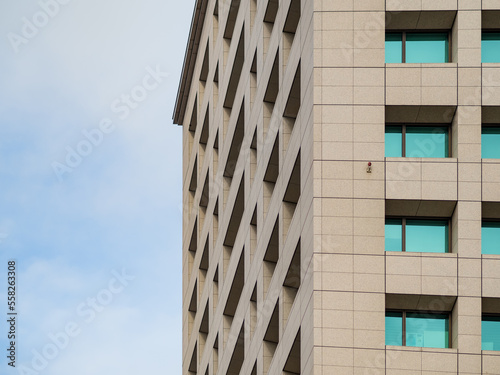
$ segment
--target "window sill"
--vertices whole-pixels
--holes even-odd
[[[500,357],[500,351],[484,350],[481,351],[483,355],[498,356]]]
[[[457,68],[458,64],[453,62],[450,62],[446,63],[385,63],[386,68],[400,68],[404,67],[411,68],[423,68],[421,67],[429,68]],[[497,66],[499,66],[500,68],[500,64],[491,64]]]
[[[487,68],[500,68],[500,63],[482,63],[482,67]]]
[[[431,158],[425,157],[421,158],[413,157],[385,157],[385,160],[389,162],[417,162],[438,163],[455,163],[459,160],[456,158],[451,157],[441,158]],[[495,159],[486,159],[489,160],[497,160]]]
[[[386,345],[386,349],[389,350],[408,351],[417,352],[438,353],[449,353],[454,354],[459,352],[456,348],[448,348],[444,349],[440,348],[415,347],[405,346],[396,346]],[[493,352],[494,354],[497,353],[500,355],[500,352]]]
[[[451,258],[457,258],[458,254],[456,253],[446,253],[424,252],[403,252],[389,251],[385,251],[386,256],[393,256],[420,257],[429,257],[444,258],[442,257]]]
[[[500,254],[482,254],[482,258],[485,259],[489,259],[498,260],[500,258]]]
[[[483,163],[493,164],[497,164],[500,163],[500,158],[483,158],[481,159]]]

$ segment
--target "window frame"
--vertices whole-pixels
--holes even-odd
[[[433,315],[448,315],[448,347],[444,349],[452,348],[452,337],[453,339],[452,330],[453,325],[452,322],[452,311],[423,311],[415,310],[393,309],[385,309],[385,318],[388,313],[402,313],[402,346],[407,347],[406,342],[406,318],[407,314]],[[420,347],[423,348],[430,348],[428,347]],[[385,327],[384,330],[385,333]]]
[[[484,34],[493,33],[500,33],[500,28],[495,28],[491,29],[481,29],[481,51],[482,53],[482,48],[483,36]],[[486,64],[496,64],[500,63],[500,62],[495,62],[497,63],[485,63]],[[482,60],[482,54],[481,56],[481,63],[484,63],[483,61]]]
[[[481,325],[483,322],[485,317],[486,318],[495,318],[499,320],[499,324],[500,322],[500,313],[482,313],[481,316]],[[482,347],[483,343],[483,331],[481,334],[481,350],[483,351]],[[500,351],[496,350],[492,350],[490,351],[500,352]],[[485,351],[489,351],[491,350],[487,350]]]
[[[417,29],[413,30],[401,29],[387,30],[386,28],[385,32],[386,34],[391,33],[402,33],[402,62],[400,63],[406,64],[406,33],[447,33],[448,45],[448,61],[443,63],[453,63],[452,54],[452,31],[448,29]],[[428,63],[430,64],[444,64],[442,63]],[[423,64],[427,64],[427,63],[421,63]],[[417,64],[422,64],[420,63],[416,63]],[[384,49],[385,52],[385,46]]]
[[[498,128],[500,131],[500,123],[482,123],[481,126],[481,157],[483,160],[482,156],[483,146],[482,139],[483,133],[483,129],[488,128]],[[491,158],[487,158],[485,159],[489,159]]]
[[[448,123],[403,123],[396,122],[392,123],[385,123],[385,129],[389,126],[401,126],[402,128],[401,134],[402,134],[402,157],[409,157],[406,154],[406,139],[407,127],[437,127],[442,128],[446,127],[448,130],[447,137],[448,135],[448,148],[447,153],[449,154],[444,158],[450,158],[452,154],[452,126]],[[386,132],[384,128],[384,137]],[[385,139],[384,141],[384,147],[385,145]],[[500,127],[500,123],[498,126]]]
[[[416,217],[406,216],[403,217],[399,216],[386,216],[385,220],[402,220],[402,253],[406,252],[406,220],[410,220],[445,221],[447,222],[448,230],[448,247],[446,252],[442,253],[435,253],[438,254],[447,254],[452,253],[452,243],[451,222],[451,218],[435,217],[420,216]],[[395,251],[388,251],[390,252],[397,252]],[[384,249],[385,253],[387,250]],[[425,252],[419,252],[422,253],[427,253]]]
[[[483,224],[486,223],[496,223],[500,225],[500,219],[496,218],[482,218],[481,221],[481,231],[483,228]],[[482,239],[482,234],[481,237],[481,254],[483,255],[496,256],[500,255],[500,254],[484,254],[483,251],[483,247],[482,249],[483,244]],[[497,316],[494,314],[489,314],[495,316]],[[497,315],[500,316],[500,314]]]

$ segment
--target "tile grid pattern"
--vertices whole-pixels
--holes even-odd
[[[309,354],[304,350],[301,356],[302,368],[312,367],[312,279],[311,252],[301,251],[300,279],[301,285],[290,309],[283,285],[296,248],[299,242],[302,249],[312,249],[312,138],[312,95],[307,93],[312,89],[312,4],[302,4],[300,18],[291,48],[287,50],[282,32],[291,2],[281,1],[270,34],[263,21],[268,3],[247,1],[218,1],[207,1],[206,11],[193,78],[189,83],[189,97],[187,101],[184,129],[184,166],[183,301],[183,373],[226,374],[241,366],[241,373],[262,372],[276,373],[283,370],[299,329],[302,347],[309,347]],[[283,114],[300,61],[302,67],[300,77],[301,96],[300,107],[289,139],[284,139]],[[264,126],[263,101],[276,53],[279,60],[279,89],[270,121]],[[300,151],[300,198],[291,217],[287,218],[282,202]],[[264,177],[277,136],[279,140],[279,173],[271,196],[265,203]],[[267,281],[263,261],[276,219],[279,224],[278,235],[279,259]],[[266,353],[264,338],[275,306],[279,306],[279,342],[272,357]],[[240,113],[244,113],[244,137],[230,178],[225,175]],[[238,192],[243,185],[244,207],[234,244],[227,246],[224,241],[226,233],[231,230]],[[231,289],[238,272],[244,272],[244,283],[234,316],[224,316],[224,310],[234,296]],[[235,89],[231,82],[239,43],[244,43],[244,60],[241,75]],[[232,38],[224,38],[228,18],[235,20]],[[201,145],[203,122],[208,112],[208,139]],[[208,241],[208,269],[198,271],[202,263],[206,241]],[[249,232],[254,211],[257,224],[257,237],[253,240]],[[226,108],[222,105],[231,89],[234,96],[233,108]],[[243,363],[233,356],[242,344],[245,351]],[[204,311],[208,311],[208,334],[199,332],[204,323]],[[197,78],[202,74],[204,65],[208,65],[207,79],[200,84]],[[256,63],[257,86],[251,79],[252,62]],[[203,194],[208,194],[207,208],[198,206],[203,199]],[[243,326],[244,338],[243,343],[237,340]],[[237,266],[241,256],[244,260],[243,270]],[[216,271],[218,275],[217,289],[213,281]],[[204,193],[205,175],[210,180]],[[252,160],[252,149],[256,149],[256,160]],[[254,289],[256,293],[256,303],[251,302]],[[195,299],[197,307],[189,311]],[[212,215],[217,204],[218,216]],[[214,82],[217,68],[218,81]]]
[[[481,255],[481,220],[486,202],[500,202],[500,162],[481,159],[481,124],[486,109],[500,107],[500,64],[481,64],[481,16],[485,11],[500,10],[498,0],[418,0],[301,0],[300,19],[290,51],[282,31],[292,1],[281,0],[272,26],[263,22],[270,0],[198,1],[206,6],[193,73],[188,82],[184,123],[183,373],[224,374],[237,370],[241,374],[279,374],[288,364],[295,338],[300,327],[300,374],[500,374],[500,356],[494,352],[481,351],[481,314],[484,298],[500,299],[499,257]],[[418,12],[421,22],[437,23],[436,11],[452,13],[452,63],[443,64],[384,64],[384,45],[387,16],[400,21],[411,12]],[[389,303],[422,308],[424,296],[432,296],[426,307],[450,309],[453,324],[451,349],[436,349],[385,346],[385,311]],[[400,216],[450,216],[451,228],[451,254],[384,253],[384,225],[387,212],[399,209]],[[450,122],[452,153],[449,158],[384,158],[384,128],[390,118],[410,122]],[[301,284],[288,316],[288,300],[283,286],[298,242],[301,250],[300,275]],[[283,115],[300,61],[300,107],[289,141]],[[283,199],[300,151],[300,199],[290,219]],[[270,119],[264,101],[277,52],[279,57],[277,94]],[[266,271],[269,262],[264,262],[276,219],[278,223],[278,260],[273,271]],[[224,316],[224,309],[234,296],[232,287],[240,271],[245,276],[234,317]],[[264,339],[275,310],[279,312],[278,345],[270,351]],[[274,184],[263,182],[278,138],[278,177]],[[237,160],[230,159],[241,113],[243,117],[244,136]],[[241,75],[236,85],[232,73],[238,63],[238,47],[243,42],[244,55]],[[239,226],[234,219],[240,190],[245,198]],[[226,233],[234,229],[238,232],[232,247],[225,244]],[[223,37],[229,19],[235,22],[231,40]],[[234,97],[231,110],[222,106],[229,95]],[[224,174],[228,162],[233,162],[231,177]],[[205,313],[208,310],[208,333],[204,333]],[[253,239],[251,223],[255,218],[257,230]],[[202,135],[206,118],[209,137]],[[206,207],[199,205],[208,190]],[[207,65],[206,79],[199,81]],[[368,162],[372,163],[371,174],[366,171]],[[236,358],[242,347],[245,356]],[[423,297],[412,305],[413,297]],[[208,268],[203,267],[207,253]]]

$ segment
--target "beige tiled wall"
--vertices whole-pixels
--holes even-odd
[[[500,64],[481,64],[481,10],[500,10],[499,0],[300,0],[301,16],[291,49],[283,37],[283,28],[292,0],[199,0],[200,12],[198,49],[185,100],[183,150],[184,169],[183,286],[183,374],[282,374],[290,358],[300,356],[300,374],[500,374],[499,352],[481,351],[481,312],[483,298],[500,298],[500,257],[481,255],[482,202],[500,202],[500,162],[481,158],[481,121],[483,108],[500,106]],[[442,13],[452,22],[452,63],[443,64],[385,64],[384,48],[386,16],[409,12],[439,24]],[[452,346],[448,349],[417,348],[385,346],[385,321],[386,299],[389,295],[404,304],[420,297],[448,307],[452,318]],[[387,204],[410,216],[449,216],[451,225],[451,252],[447,254],[409,253],[384,253],[384,228]],[[451,129],[451,154],[449,158],[385,158],[384,136],[387,107],[396,118],[413,118],[418,122],[449,121]],[[282,116],[299,62],[301,67],[300,107],[291,135]],[[244,44],[244,61],[232,108],[223,108],[240,39]],[[300,198],[292,214],[282,201],[300,151]],[[300,286],[294,299],[283,286],[300,240]],[[279,50],[277,94],[272,113],[263,102],[275,57]],[[243,117],[244,135],[241,149],[228,174],[224,173],[240,113]],[[233,226],[240,187],[244,205],[233,246],[225,244],[226,231]],[[263,182],[276,138],[278,142],[278,176],[275,183]],[[225,305],[236,295],[233,287],[243,271],[244,284],[236,288],[241,294],[233,317],[224,316]],[[274,1],[279,5],[273,27],[262,23],[267,8]],[[222,38],[230,11],[235,22],[232,40]],[[198,82],[207,47],[208,73],[206,83]],[[277,246],[278,262],[270,262],[266,254],[269,244]],[[208,118],[208,143],[200,145],[201,129]],[[264,342],[269,326],[279,341],[277,345]],[[200,207],[206,175],[208,179],[207,207]],[[206,305],[208,309],[208,334],[201,333]],[[278,327],[270,327],[271,316],[278,305]],[[300,351],[292,353],[295,338],[300,330]],[[251,78],[250,72],[254,56],[257,73]],[[200,268],[208,253],[208,269]],[[277,238],[272,236],[277,221]],[[218,83],[214,81],[217,66]]]
[[[300,2],[300,19],[291,47],[285,43],[282,30],[291,4],[291,0],[275,1],[279,6],[272,28],[262,24],[269,1],[240,0],[197,1],[204,13],[196,25],[201,31],[193,73],[187,88],[186,112],[184,116],[184,209],[183,252],[183,373],[218,374],[247,373],[262,374],[265,368],[271,373],[280,373],[286,368],[289,357],[298,356],[290,350],[299,331],[300,373],[313,373],[313,268],[312,259],[313,239],[312,138],[313,46],[312,20],[313,2]],[[282,115],[300,61],[300,108],[291,133],[285,129]],[[279,59],[277,95],[273,111],[264,130],[263,100],[276,54]],[[292,215],[282,202],[296,159],[300,152],[300,198]],[[223,108],[237,54],[239,40],[244,44],[244,58],[241,76],[235,88],[233,108]],[[224,174],[240,112],[243,117],[244,137],[237,160],[232,162],[230,175]],[[275,140],[278,139],[278,177],[272,189],[265,193],[263,181]],[[278,323],[275,329],[279,345],[265,345],[264,338],[277,305]],[[295,299],[283,286],[288,271],[301,280]],[[276,242],[278,258],[276,265],[263,261],[270,241]],[[244,207],[239,226],[235,225],[233,216],[240,189],[243,195]],[[208,76],[204,84],[198,82],[206,49],[208,48]],[[229,13],[234,21],[234,30],[231,40],[223,37]],[[205,146],[199,143],[204,118],[208,119],[208,140]],[[206,176],[210,177],[206,209],[200,206]],[[207,303],[209,307],[207,336],[199,332]],[[228,247],[224,240],[229,227],[237,231],[233,245]],[[199,270],[206,243],[208,246],[208,270]],[[293,254],[300,242],[300,266],[291,265]],[[237,305],[234,317],[224,315],[227,303]],[[255,82],[250,79],[250,71],[254,56],[257,70]],[[276,240],[270,239],[276,222],[278,230]],[[198,181],[192,192],[188,190],[193,177]],[[195,312],[187,312],[192,301],[197,305]],[[235,280],[242,277],[245,283],[235,287]],[[256,229],[256,237],[251,233],[250,222]],[[264,28],[273,31],[264,36]],[[214,82],[217,67],[218,82]],[[217,274],[218,282],[213,281]]]
[[[320,353],[315,368],[321,368],[323,374],[465,374],[500,373],[497,352],[481,352],[481,297],[498,297],[500,267],[495,256],[481,256],[481,201],[500,201],[499,162],[481,159],[481,106],[499,106],[500,64],[481,64],[481,3],[484,9],[500,9],[500,2],[462,1],[329,1],[315,1],[315,97],[315,162],[315,225],[322,227],[315,231],[315,243],[320,244],[315,250],[320,277],[315,277],[315,308],[323,312],[315,314],[315,327],[322,332]],[[452,32],[452,62],[445,64],[384,64],[385,12],[434,11],[455,11]],[[386,293],[404,296],[447,296],[457,300],[451,309],[453,342],[451,349],[385,347],[384,321]],[[424,107],[446,106],[445,114],[452,113],[452,157],[443,159],[419,158],[384,158],[384,106],[408,106],[408,113]],[[436,202],[425,209],[435,216],[451,203],[456,207],[450,217],[452,225],[452,254],[384,253],[385,199],[395,202]],[[362,322],[353,320],[356,310],[352,300],[366,291],[370,294],[372,306],[377,306]],[[370,36],[360,51],[357,46],[356,32]],[[372,162],[372,173],[366,173],[367,162]],[[357,340],[367,329],[371,331],[366,338]],[[355,268],[356,259],[367,266]],[[360,29],[356,30],[356,20],[362,20]],[[356,97],[356,86],[363,88]],[[356,213],[354,206],[363,209]],[[355,356],[358,349],[363,356]],[[364,372],[359,367],[371,368]]]

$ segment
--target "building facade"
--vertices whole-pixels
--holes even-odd
[[[173,120],[183,127],[183,374],[219,375],[312,374],[401,374],[500,374],[500,0],[197,0]]]

